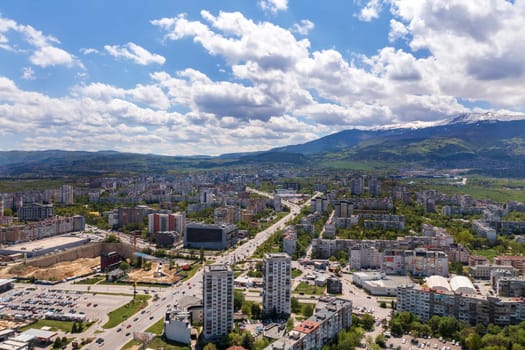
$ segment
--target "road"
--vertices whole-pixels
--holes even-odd
[[[194,295],[198,297],[202,296],[202,285],[203,273],[201,268],[193,277],[181,284],[175,287],[162,288],[157,292],[160,300],[150,303],[143,314],[139,313],[133,316],[132,319],[138,318],[136,321],[127,320],[120,325],[95,335],[104,339],[104,344],[100,346],[94,343],[87,347],[87,349],[119,349],[132,339],[132,335],[134,331],[143,332],[154,323],[163,318],[168,305],[173,305],[177,304],[182,296],[187,295]],[[217,257],[215,263],[231,264],[242,257],[248,257],[253,255],[258,246],[264,242],[274,233],[278,230],[283,229],[288,221],[294,218],[300,213],[302,207],[310,204],[309,199],[301,205],[299,205],[283,199],[282,204],[289,208],[290,212],[276,223],[272,225],[268,228],[260,232],[252,239],[230,251],[224,253],[224,255]],[[124,292],[129,293],[133,289],[130,287],[120,285],[118,290],[113,286],[109,288],[111,292]],[[103,286],[91,285],[91,292],[108,292],[108,286]],[[69,289],[84,288],[81,290],[86,290],[87,286],[67,284],[64,289]],[[246,190],[270,197],[272,196],[266,193],[249,188]],[[137,241],[137,245],[142,244],[142,242]],[[314,197],[320,195],[320,193],[316,193]],[[97,327],[92,327],[94,332]],[[122,331],[116,331],[121,327]],[[85,337],[83,333],[80,337]]]

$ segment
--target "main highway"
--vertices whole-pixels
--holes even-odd
[[[160,288],[156,293],[160,297],[155,301],[151,301],[144,311],[134,315],[120,325],[110,329],[106,330],[102,333],[94,334],[96,327],[92,327],[88,332],[104,339],[104,343],[100,345],[92,343],[87,349],[119,349],[132,339],[133,332],[143,332],[153,324],[164,317],[165,312],[169,305],[176,305],[182,296],[189,295],[198,297],[202,297],[202,287],[203,273],[202,268],[192,277],[183,283],[179,283],[176,287]],[[308,199],[301,205],[296,204],[283,199],[282,203],[289,208],[290,212],[278,221],[266,229],[260,232],[253,238],[231,250],[225,251],[223,255],[216,258],[215,263],[222,264],[230,264],[253,255],[258,246],[264,242],[274,233],[278,230],[283,229],[288,221],[294,218],[300,213],[302,206],[309,205],[310,201]],[[108,292],[108,285],[90,285],[90,292]],[[131,287],[116,288],[110,287],[109,291],[119,293],[132,291]],[[272,198],[270,194],[249,188],[246,190]],[[67,284],[63,289],[87,288],[84,286]],[[321,193],[316,193],[312,198],[318,197]],[[81,337],[85,337],[88,334],[82,334]]]

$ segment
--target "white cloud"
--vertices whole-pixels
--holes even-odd
[[[8,45],[8,39],[5,33],[12,31],[22,34],[26,42],[35,49],[30,56],[29,59],[32,64],[42,67],[64,65],[69,67],[76,66],[83,68],[82,63],[72,55],[66,51],[55,46],[56,44],[60,44],[59,40],[51,35],[47,35],[29,25],[18,24],[13,20],[5,18],[0,16],[0,47],[12,51],[19,52]]]
[[[91,48],[82,48],[81,47],[80,52],[85,55],[95,54],[99,54],[99,51],[97,49]]]
[[[354,127],[373,127],[393,125],[427,125],[469,110],[458,102],[462,99],[474,102],[483,100],[498,108],[515,111],[525,107],[525,51],[525,39],[521,34],[525,16],[524,3],[498,0],[475,2],[427,0],[391,0],[390,46],[380,48],[370,56],[352,54],[352,61],[335,48],[314,50],[300,32],[313,29],[306,21],[287,29],[266,21],[257,22],[238,12],[201,13],[198,21],[183,15],[150,21],[162,30],[165,40],[192,40],[209,54],[225,60],[216,68],[228,72],[217,76],[190,67],[174,72],[161,71],[152,73],[149,81],[142,81],[129,88],[98,82],[74,87],[69,95],[57,98],[20,89],[10,79],[0,78],[0,129],[3,135],[22,134],[35,129],[35,134],[19,138],[25,147],[92,149],[110,148],[122,150],[168,154],[210,154],[267,149],[288,144],[300,143],[334,132]],[[129,44],[109,47],[117,57],[161,64],[152,52],[142,55]],[[32,32],[33,41],[47,42],[43,47],[56,47],[52,39]],[[394,44],[401,38],[408,45],[401,49]],[[11,22],[0,22],[0,27],[13,26]],[[25,124],[9,122],[15,116]]]
[[[307,35],[315,26],[313,22],[312,22],[308,20],[304,19],[299,22],[301,23],[295,23],[292,27],[292,31],[299,34],[303,35]]]
[[[35,78],[34,72],[32,68],[30,67],[25,67],[24,66],[23,71],[21,78],[24,80],[34,80]]]
[[[152,53],[138,45],[130,42],[125,45],[120,46],[118,45],[105,45],[104,48],[110,55],[116,58],[123,58],[131,60],[136,63],[140,65],[158,64],[161,65],[165,63],[165,58],[160,55]]]
[[[523,1],[485,0],[470,2],[451,0],[446,2],[435,0],[418,1],[396,0],[392,2],[392,12],[401,24],[391,28],[392,33],[399,33],[398,29],[404,26],[403,35],[407,38],[410,48],[415,51],[427,50],[430,56],[426,66],[431,70],[435,80],[444,94],[471,100],[486,100],[495,107],[504,107],[525,108],[525,96],[514,93],[524,89],[525,73],[525,38],[522,34],[522,25],[525,21],[525,9]]]
[[[408,30],[404,24],[394,19],[390,19],[390,31],[388,36],[390,42],[394,42],[396,40],[400,38],[404,38],[408,34]]]
[[[258,4],[260,8],[264,11],[268,11],[275,14],[276,13],[280,11],[286,11],[288,7],[288,0],[259,0]]]
[[[59,65],[72,66],[74,62],[74,58],[70,54],[63,50],[52,46],[45,46],[41,47],[31,55],[30,60],[34,65],[42,67],[54,66]]]
[[[363,7],[358,15],[358,17],[360,20],[368,22],[379,17],[380,13],[382,9],[382,1],[384,0],[369,0],[367,4]]]

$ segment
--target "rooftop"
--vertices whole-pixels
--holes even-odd
[[[231,271],[231,270],[228,265],[222,264],[211,264],[213,265],[208,265],[205,267],[205,271],[210,271],[208,272],[214,271],[212,272],[227,271]]]
[[[319,327],[319,323],[313,321],[307,320],[306,320],[296,325],[293,330],[296,331],[303,333],[308,334],[314,331]]]
[[[31,252],[37,250],[49,249],[55,247],[60,247],[60,246],[76,242],[80,242],[86,240],[86,238],[65,235],[61,236],[56,236],[48,238],[27,242],[11,245],[3,249],[14,251],[24,251]]]

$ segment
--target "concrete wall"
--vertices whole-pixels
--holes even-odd
[[[27,261],[28,265],[39,267],[47,267],[65,261],[71,261],[82,258],[92,258],[100,256],[103,253],[107,253],[113,251],[118,251],[121,256],[128,258],[133,255],[133,247],[128,244],[120,242],[122,243],[93,243],[87,244],[59,253],[47,256],[34,258]]]

